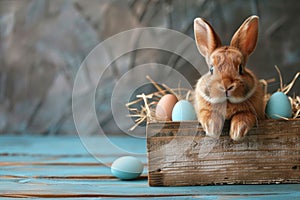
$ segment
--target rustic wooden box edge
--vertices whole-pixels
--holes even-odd
[[[206,159],[198,160],[196,151],[200,149],[199,144],[192,144],[197,140],[207,138],[201,126],[196,121],[178,122],[147,122],[147,143],[148,165],[148,181],[150,186],[176,186],[199,185],[234,184],[260,184],[283,183],[300,183],[300,119],[282,120],[268,120],[259,121],[256,127],[251,130],[243,142],[233,142],[228,135],[229,124],[224,124],[224,131],[220,137],[220,141],[209,156]],[[249,168],[250,171],[243,170],[249,175],[241,174],[239,171],[218,169],[213,165],[214,162],[222,166],[222,159],[226,162],[225,169],[230,169],[230,165],[235,169],[238,165]],[[167,148],[174,148],[174,145],[182,146],[177,148],[186,148],[183,143],[190,140],[191,149],[184,149],[185,151],[183,158],[179,158],[176,154],[175,150],[170,150]],[[239,154],[243,157],[236,162],[238,164],[229,164],[239,157],[234,154]],[[218,179],[211,179],[215,175],[221,175]],[[217,157],[218,154],[224,157],[221,159]],[[232,150],[232,154],[228,153],[228,149]],[[249,163],[247,164],[247,160],[255,163]],[[211,175],[206,174],[210,170]],[[243,153],[244,150],[250,153]],[[267,163],[264,167],[263,162]],[[265,146],[270,149],[264,149]],[[201,177],[207,175],[207,178]],[[194,149],[191,145],[195,145]],[[255,178],[256,174],[259,178]],[[225,177],[230,175],[232,177]]]

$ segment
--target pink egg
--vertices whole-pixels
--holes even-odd
[[[172,111],[174,106],[178,101],[177,97],[175,95],[171,94],[167,94],[163,96],[159,101],[156,108],[156,116],[158,120],[167,121],[171,121],[172,119]]]

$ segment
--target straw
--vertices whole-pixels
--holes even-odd
[[[184,99],[192,101],[193,95],[193,91],[185,88],[180,88],[181,82],[178,83],[178,88],[171,88],[165,84],[160,85],[156,82],[149,76],[147,74],[146,78],[153,84],[153,86],[158,90],[152,93],[148,94],[141,93],[143,94],[136,95],[136,99],[126,104],[125,105],[131,113],[126,116],[138,118],[134,120],[135,124],[128,130],[132,131],[142,123],[149,121],[158,121],[163,120],[158,118],[155,114],[156,105],[161,98],[162,97],[167,94],[172,94],[176,96],[178,100]],[[276,65],[275,68],[278,74],[280,83],[280,88],[277,90],[287,94],[288,94],[292,88],[295,84],[300,75],[300,72],[296,73],[294,77],[288,85],[284,85],[282,75],[278,67]],[[300,118],[300,97],[295,95],[294,97],[288,96],[292,106],[292,111],[293,113],[292,118],[286,118],[278,115],[276,116],[282,119],[289,120],[297,118]],[[264,101],[267,102],[272,94],[267,93],[268,84],[276,81],[274,78],[266,80],[263,79],[259,81],[264,87],[265,94]],[[132,107],[138,105],[141,101],[143,104],[140,108]]]

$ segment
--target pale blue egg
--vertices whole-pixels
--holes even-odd
[[[127,180],[134,179],[140,176],[140,175],[143,171],[144,166],[143,165],[141,161],[135,157],[131,156],[124,156],[115,160],[112,164],[111,169],[111,173],[116,177],[122,180]]]
[[[172,121],[185,121],[196,120],[196,115],[195,110],[193,106],[189,101],[185,100],[179,100],[175,105],[172,111]]]
[[[279,116],[287,118],[291,118],[292,116],[292,107],[287,95],[281,92],[277,92],[273,94],[272,94],[267,104],[266,109],[266,115],[270,118],[276,119],[280,118]]]

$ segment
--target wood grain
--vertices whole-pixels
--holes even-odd
[[[300,199],[300,184],[266,185],[262,186],[254,185],[233,185],[213,186],[165,187],[149,187],[147,179],[147,168],[139,179],[131,181],[121,181],[112,176],[109,167],[106,166],[118,155],[114,150],[108,151],[104,143],[94,149],[99,155],[105,158],[103,163],[96,159],[83,148],[80,140],[76,137],[52,137],[30,136],[0,136],[0,198],[10,199],[29,198],[60,198],[83,199],[108,198],[147,199],[152,198],[189,199],[199,198],[200,199],[262,199],[282,200],[283,199]],[[139,151],[146,151],[146,146],[145,140],[139,140],[138,144],[136,140],[118,137],[113,139],[124,143]],[[147,164],[146,154],[136,155],[145,164]],[[97,141],[103,139],[97,137]],[[55,149],[51,148],[55,145]],[[121,156],[125,154],[119,154]]]
[[[237,184],[268,184],[277,183],[300,183],[300,120],[280,121],[282,120],[266,120],[258,123],[257,127],[253,128],[243,142],[234,142],[228,135],[229,124],[225,124],[223,133],[218,140],[206,137],[202,128],[197,122],[186,122],[148,123],[147,132],[147,140],[149,176],[149,186],[175,186],[198,185]]]

